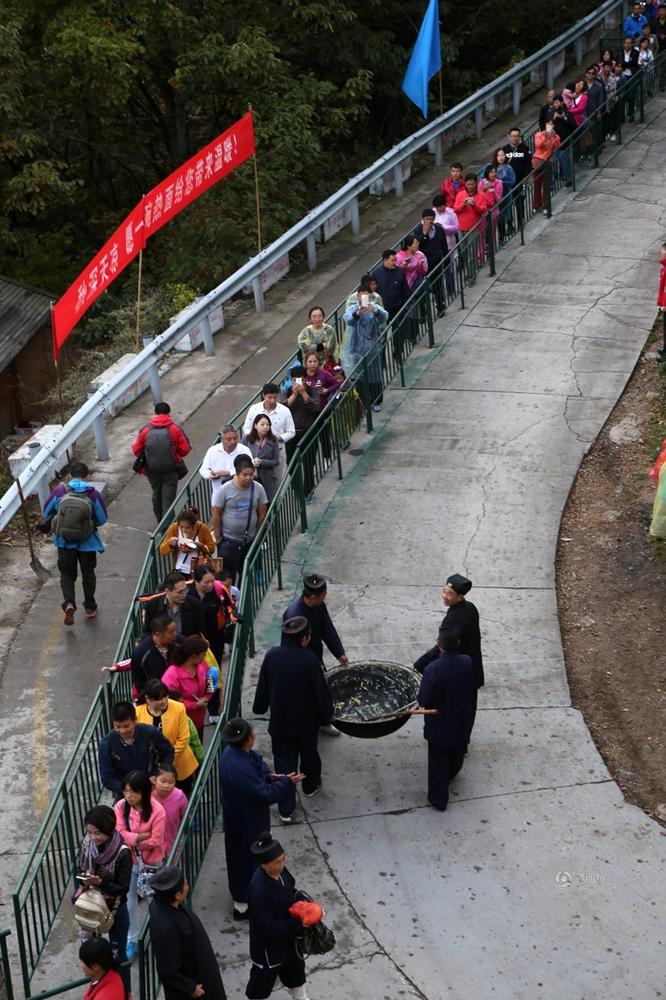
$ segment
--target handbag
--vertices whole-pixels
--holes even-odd
[[[294,943],[297,956],[301,961],[311,955],[325,954],[333,949],[336,943],[334,933],[322,920],[315,924],[302,928]],[[306,892],[299,890],[296,895],[298,899],[313,902],[312,898]]]
[[[222,555],[232,558],[237,557],[245,552],[249,546],[248,541],[249,531],[253,509],[254,487],[254,480],[250,487],[250,494],[247,521],[242,542],[232,541],[226,541],[222,538],[221,545]]]
[[[151,883],[152,876],[158,871],[165,866],[166,862],[164,858],[156,865],[149,865],[144,862],[140,854],[137,849],[139,861],[137,883],[137,894],[140,899],[147,899],[152,897],[154,893]]]
[[[96,935],[108,934],[113,925],[117,907],[110,909],[102,892],[94,887],[88,887],[83,890],[74,901],[74,917],[81,929]]]

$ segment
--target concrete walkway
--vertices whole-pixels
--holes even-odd
[[[311,997],[534,1000],[646,1000],[663,995],[664,830],[623,799],[594,746],[580,713],[571,708],[558,625],[553,565],[561,513],[582,455],[598,433],[630,375],[655,315],[656,262],[663,232],[666,197],[660,187],[666,152],[666,111],[523,249],[504,259],[496,281],[478,285],[475,302],[460,322],[438,326],[438,351],[419,350],[410,367],[408,388],[391,390],[376,435],[358,434],[342,483],[329,476],[317,493],[311,534],[297,538],[288,552],[289,589],[266,601],[258,630],[259,651],[277,641],[279,619],[305,566],[330,576],[329,603],[351,658],[386,658],[408,663],[433,642],[442,613],[439,589],[448,572],[469,574],[482,621],[487,676],[471,749],[444,816],[428,807],[425,795],[425,747],[417,720],[381,741],[321,738],[324,766],[323,792],[304,806],[300,825],[277,830],[299,884],[324,902],[339,942],[334,954],[311,964]],[[230,923],[220,841],[211,848],[196,905],[217,937],[229,996],[242,997],[247,974],[246,931]],[[248,670],[245,703],[249,712],[260,656]]]
[[[609,167],[553,220],[531,230],[529,247],[501,254],[496,281],[479,281],[470,308],[438,324],[439,351],[419,350],[410,365],[408,390],[390,390],[379,430],[371,439],[360,433],[341,485],[330,475],[316,494],[311,534],[296,538],[288,554],[291,590],[268,599],[258,630],[259,650],[276,641],[278,616],[294,591],[302,565],[324,570],[332,579],[330,603],[351,654],[410,661],[432,642],[442,613],[438,598],[443,578],[455,569],[469,573],[483,621],[487,676],[473,747],[445,817],[425,807],[425,747],[416,721],[379,743],[325,740],[325,791],[308,805],[304,823],[284,832],[291,866],[303,886],[324,899],[339,942],[329,960],[313,964],[312,997],[395,998],[644,998],[656,996],[662,980],[655,945],[660,903],[661,829],[622,800],[569,700],[554,602],[553,563],[560,513],[579,461],[622,389],[654,317],[655,274],[665,200],[661,194],[666,124],[655,101],[646,131],[616,154]],[[4,741],[1,882],[12,882],[50,788],[59,775],[103,663],[113,648],[143,552],[150,519],[145,484],[131,482],[112,506],[109,549],[100,578],[105,612],[95,624],[62,631],[55,580],[42,590],[13,647],[0,694]],[[185,414],[191,386],[231,377],[188,422],[199,456],[224,417],[285,357],[303,308],[325,287],[320,272],[285,295],[271,330],[251,331],[256,353],[242,367],[243,338],[235,336],[223,361],[192,358],[183,377],[170,376],[168,395]],[[216,941],[230,997],[241,997],[247,970],[247,929],[229,921],[221,838],[215,838],[195,901]],[[344,245],[326,303],[341,298],[365,263],[375,258],[387,231],[403,232],[435,179],[422,176],[389,225],[379,215],[367,246]],[[71,945],[39,976],[43,987],[72,975],[74,954]],[[148,408],[142,402],[123,426],[126,443]],[[478,163],[494,140],[489,133],[465,160]],[[248,699],[260,659],[248,671]]]

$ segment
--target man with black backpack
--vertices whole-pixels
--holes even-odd
[[[61,483],[51,492],[44,509],[44,519],[38,528],[45,534],[52,533],[54,543],[58,551],[58,566],[63,597],[64,625],[73,626],[76,608],[75,587],[78,566],[81,570],[86,619],[94,619],[98,612],[95,598],[97,554],[106,550],[96,530],[108,520],[107,510],[102,496],[86,479],[90,472],[85,464],[76,462],[70,466],[71,479],[65,484]]]
[[[191,445],[184,431],[171,419],[169,403],[161,402],[155,405],[155,416],[142,428],[132,446],[132,450],[135,456],[134,471],[146,475],[151,485],[153,510],[158,524],[175,499],[178,481],[188,473],[183,459],[191,450]]]

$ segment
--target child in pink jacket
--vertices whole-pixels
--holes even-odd
[[[141,771],[132,771],[126,776],[123,788],[123,797],[114,806],[118,831],[132,853],[133,865],[130,886],[127,901],[130,923],[126,953],[129,961],[136,955],[138,939],[142,923],[139,911],[138,885],[140,869],[146,866],[157,867],[162,864],[165,856],[164,844],[165,812],[162,806],[151,798],[153,787],[148,773]]]

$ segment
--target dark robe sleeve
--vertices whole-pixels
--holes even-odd
[[[322,612],[321,619],[321,637],[323,642],[327,647],[333,656],[337,659],[344,655],[344,648],[327,609],[325,603],[321,607]]]
[[[268,710],[270,703],[270,694],[266,666],[268,654],[266,654],[262,663],[254,699],[252,711],[256,714],[262,715]]]

